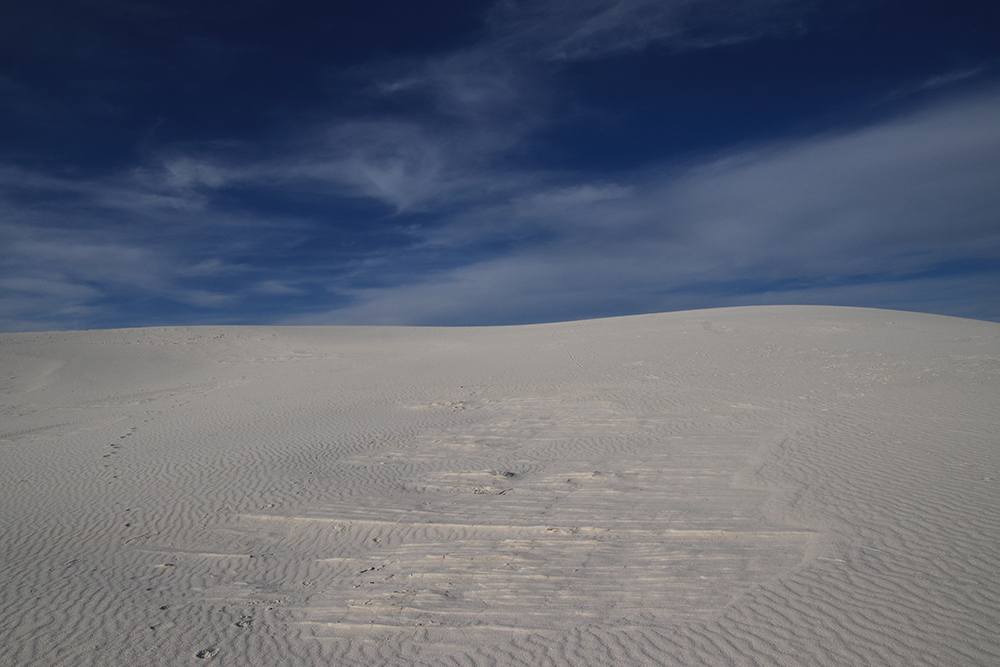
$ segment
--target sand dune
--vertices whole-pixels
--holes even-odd
[[[479,328],[195,327],[0,335],[0,665],[148,665],[983,665],[1000,662],[1000,324],[918,314],[849,308],[763,307],[685,312],[533,326]]]

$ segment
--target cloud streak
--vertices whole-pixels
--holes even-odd
[[[317,322],[469,323],[573,318],[595,309],[606,314],[730,303],[733,282],[775,301],[783,285],[789,301],[806,299],[825,283],[836,283],[839,295],[851,294],[850,283],[891,283],[921,275],[946,263],[990,264],[1000,251],[1000,194],[994,185],[1000,181],[1000,96],[995,91],[849,133],[785,142],[724,156],[682,169],[666,167],[635,176],[633,185],[582,183],[569,188],[543,189],[501,207],[465,213],[436,234],[462,237],[467,229],[493,225],[495,220],[510,219],[507,229],[523,236],[525,228],[547,239],[504,256],[462,266],[429,282],[351,292],[357,304],[308,319]],[[920,298],[896,305],[920,308]]]
[[[609,0],[548,0],[524,5],[515,2],[500,3],[494,11],[494,24],[498,35],[496,45],[514,51],[526,51],[546,59],[561,61],[588,60],[614,54],[637,51],[656,43],[677,50],[704,48],[803,30],[805,19],[818,3],[801,0]]]
[[[546,166],[538,137],[576,111],[557,84],[565,71],[604,58],[621,58],[655,46],[669,52],[690,52],[773,36],[801,35],[817,3],[799,0],[616,0],[547,0],[535,3],[499,2],[476,41],[444,53],[355,65],[331,75],[350,89],[350,103],[307,114],[267,140],[189,142],[149,147],[142,164],[94,173],[0,164],[0,329],[26,329],[206,322],[271,322],[333,324],[501,324],[752,303],[806,302],[908,308],[1000,319],[1000,297],[981,296],[1000,273],[1000,114],[1000,90],[984,87],[974,94],[944,96],[951,84],[978,78],[988,67],[967,68],[924,81],[915,90],[939,95],[922,109],[845,130],[769,140],[631,167],[579,170]]]

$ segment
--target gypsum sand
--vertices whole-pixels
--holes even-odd
[[[181,327],[0,335],[0,665],[613,665],[998,665],[1000,654],[1000,324],[904,312],[830,307],[753,307],[684,312],[529,326],[466,328],[346,327]]]

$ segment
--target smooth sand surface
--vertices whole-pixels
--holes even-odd
[[[459,328],[317,327],[193,327],[0,335],[0,664],[21,666],[214,665],[1000,665],[1000,324],[911,313],[828,307],[757,307],[685,312],[521,327]]]

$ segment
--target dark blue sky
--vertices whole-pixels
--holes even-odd
[[[0,8],[0,330],[27,330],[194,324],[510,324],[733,305],[800,303],[898,308],[1000,321],[1000,4],[992,0],[752,0],[354,1],[38,0]]]

